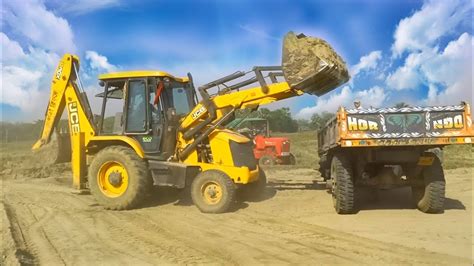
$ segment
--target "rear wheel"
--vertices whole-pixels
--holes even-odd
[[[333,156],[331,163],[331,171],[330,173],[332,184],[331,188],[334,207],[338,214],[348,214],[354,212],[354,187],[353,174],[352,167],[348,158],[343,154],[337,154]]]
[[[208,170],[198,174],[194,179],[191,186],[191,195],[193,202],[201,212],[208,213],[222,213],[227,211],[235,199],[236,187],[234,183],[227,174],[217,170]]]
[[[99,203],[101,205],[108,209],[117,210],[131,209],[140,204],[147,194],[152,185],[152,181],[149,174],[146,162],[141,159],[134,151],[129,148],[121,146],[111,146],[103,149],[95,156],[89,168],[88,179],[91,193]]]
[[[268,155],[266,155],[262,156],[259,160],[259,164],[262,165],[266,166],[273,165],[275,164],[275,160],[272,156]]]
[[[424,182],[424,186],[412,186],[412,196],[418,209],[423,212],[428,213],[441,213],[444,211],[445,191],[445,180],[443,170],[440,159],[436,156],[434,160],[432,165],[424,168],[422,172],[422,177]]]

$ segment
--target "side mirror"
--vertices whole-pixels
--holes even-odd
[[[102,80],[99,81],[99,86],[102,87],[106,86],[105,85],[105,82]]]

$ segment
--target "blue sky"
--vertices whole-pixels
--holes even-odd
[[[193,74],[198,85],[238,70],[246,70],[255,65],[275,65],[280,63],[282,36],[291,30],[326,39],[345,59],[354,78],[346,85],[320,98],[307,95],[275,103],[269,108],[289,107],[296,118],[309,118],[313,113],[336,110],[339,105],[349,105],[358,98],[366,106],[389,106],[401,100],[415,105],[457,104],[461,100],[472,101],[472,6],[470,1],[388,1],[351,1],[347,0],[321,1],[164,1],[77,0],[73,3],[57,0],[5,0],[2,7],[2,103],[2,121],[29,121],[43,117],[47,102],[50,78],[59,58],[65,52],[77,53],[81,59],[81,70],[87,91],[92,94],[98,90],[96,76],[100,73],[119,70],[142,69],[161,69],[176,75],[184,75],[189,71]]]

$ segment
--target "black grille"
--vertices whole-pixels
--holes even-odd
[[[233,159],[234,165],[235,166],[239,167],[243,166],[247,166],[250,170],[255,170],[257,167],[257,162],[254,156],[253,149],[253,142],[251,141],[244,143],[240,143],[230,140],[230,147]]]

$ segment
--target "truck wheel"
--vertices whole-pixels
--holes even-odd
[[[89,168],[88,175],[88,180],[91,193],[100,205],[104,206],[106,209],[119,210],[132,209],[142,202],[152,185],[152,181],[148,171],[147,165],[134,151],[129,148],[121,146],[110,146],[103,149],[96,154]]]
[[[266,165],[264,166],[274,165],[275,163],[275,161],[273,157],[269,155],[266,155],[262,156],[259,160],[259,165]]]
[[[440,161],[438,157],[435,157],[432,165],[427,167],[423,169],[422,173],[422,177],[424,181],[424,186],[412,186],[412,196],[419,210],[426,213],[441,213],[444,211],[445,191],[445,179],[442,166]]]
[[[202,213],[222,213],[227,211],[234,200],[236,191],[236,187],[234,183],[227,174],[217,170],[208,170],[200,173],[195,177],[191,185],[191,195],[193,202]]]
[[[349,214],[354,212],[354,188],[353,173],[351,165],[349,160],[346,155],[338,154],[333,156],[331,163],[331,173],[330,173],[332,184],[332,195],[334,207],[338,214]]]
[[[240,193],[239,198],[244,201],[257,199],[262,196],[262,195],[265,191],[267,183],[267,180],[266,175],[263,169],[259,168],[259,179],[253,182],[242,186],[239,190]]]

